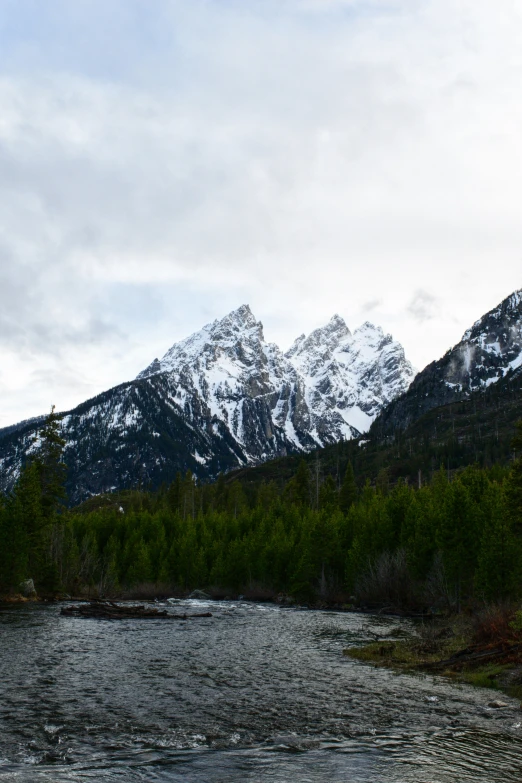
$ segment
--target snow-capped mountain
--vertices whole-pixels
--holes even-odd
[[[496,382],[511,370],[515,370],[522,366],[522,289],[513,293],[495,308],[478,320],[470,329],[466,331],[456,349],[446,383],[457,383],[463,389],[476,389]]]
[[[399,397],[382,412],[373,426],[375,433],[389,435],[398,429],[404,429],[430,409],[467,397],[474,392],[484,389],[511,374],[522,372],[522,289],[516,291],[479,319],[464,334],[460,342],[452,348],[439,360],[432,363],[418,374],[406,393]]]
[[[286,354],[264,339],[263,327],[246,304],[173,346],[161,360],[155,359],[135,380],[115,388],[87,402],[63,416],[62,432],[66,440],[65,458],[69,468],[69,489],[75,501],[93,494],[138,484],[155,486],[174,477],[176,472],[190,469],[199,479],[212,478],[222,471],[348,439],[365,432],[384,405],[407,389],[415,374],[400,345],[378,327],[366,323],[352,334],[340,316],[334,316],[326,326],[298,338]],[[34,437],[41,423],[36,421],[0,432],[0,487],[7,490],[17,478],[23,459],[35,449]]]
[[[284,355],[274,343],[265,343],[262,323],[257,321],[247,304],[222,319],[206,326],[199,332],[173,346],[161,360],[155,359],[149,367],[138,375],[138,380],[165,373],[176,388],[176,400],[189,419],[193,416],[194,402],[198,409],[207,407],[206,414],[223,422],[244,450],[249,461],[263,460],[289,445],[301,450],[351,438],[367,431],[375,417],[389,401],[406,390],[414,377],[413,367],[405,358],[403,348],[380,328],[367,323],[351,334],[342,317],[335,315],[327,325],[297,339]]]
[[[379,327],[367,322],[351,334],[343,319],[336,314],[325,327],[317,329],[308,336],[300,336],[285,355],[299,374],[305,390],[305,400],[314,422],[318,439],[325,442],[347,439],[367,431],[376,415],[393,399],[403,393],[409,386],[415,374],[410,362],[406,360],[403,348]]]
[[[238,445],[244,463],[260,461],[287,451],[289,431],[293,436],[292,426],[296,426],[299,434],[294,440],[298,448],[311,448],[315,444],[308,433],[309,425],[305,411],[301,411],[302,390],[296,373],[275,344],[265,343],[262,324],[256,320],[249,307],[244,305],[221,320],[216,321],[172,347],[161,360],[155,359],[149,367],[138,375],[137,380],[163,377],[171,392],[171,399],[185,419],[199,429],[225,427]],[[207,460],[207,455],[200,454],[201,463]]]

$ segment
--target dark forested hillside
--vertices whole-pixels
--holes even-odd
[[[385,468],[363,484],[355,479],[352,463],[339,450],[307,461],[301,457],[291,476],[288,460],[286,480],[275,465],[277,481],[247,481],[221,475],[216,483],[198,485],[189,471],[154,493],[136,490],[93,498],[71,511],[64,504],[64,468],[58,418],[52,413],[42,432],[42,442],[33,460],[24,468],[14,491],[0,503],[0,591],[14,592],[23,580],[33,580],[38,591],[52,594],[63,589],[76,594],[115,595],[123,591],[174,592],[206,587],[214,594],[274,598],[280,591],[299,601],[359,602],[368,605],[458,609],[486,600],[518,598],[522,590],[522,457],[511,461],[510,466],[485,468],[470,466],[462,470],[438,469],[417,483],[398,479],[392,484]],[[453,430],[454,419],[461,417],[456,433],[470,427],[480,408],[475,411],[451,412],[437,419],[441,428]],[[522,452],[522,426],[508,448]],[[409,461],[409,443],[396,442],[381,449],[405,450]],[[494,405],[484,397],[481,421],[485,421]]]

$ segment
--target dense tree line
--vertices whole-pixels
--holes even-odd
[[[134,491],[95,499],[76,509],[67,510],[63,504],[63,470],[58,418],[52,412],[35,447],[35,458],[24,468],[13,494],[3,499],[0,510],[0,591],[15,590],[21,579],[33,578],[39,591],[93,592],[108,595],[150,584],[167,591],[210,587],[218,592],[262,596],[283,592],[303,601],[325,600],[347,602],[355,595],[361,603],[400,606],[445,606],[454,610],[483,601],[521,597],[522,586],[522,460],[514,461],[510,467],[469,467],[454,475],[441,468],[428,483],[414,486],[402,480],[390,487],[386,472],[382,470],[375,482],[357,485],[350,462],[341,482],[321,475],[318,460],[314,467],[302,460],[295,475],[282,487],[268,481],[247,496],[241,483],[221,477],[214,484],[197,486],[190,472],[154,493]],[[522,428],[514,444],[522,452]]]

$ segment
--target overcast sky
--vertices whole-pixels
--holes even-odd
[[[266,338],[284,347],[339,312],[352,329],[369,319],[395,335],[419,370],[459,340],[467,326],[522,284],[522,0],[44,0],[0,0],[0,426],[44,412],[54,403],[62,411],[111,386],[131,378],[173,343],[246,301],[264,324]]]

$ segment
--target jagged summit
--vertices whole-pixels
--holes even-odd
[[[333,349],[344,338],[351,334],[344,320],[338,315],[334,315],[326,325],[315,329],[307,336],[304,334],[297,338],[285,355],[288,358],[307,352],[314,351],[319,351],[324,355]]]
[[[204,326],[200,331],[194,333],[180,342],[176,343],[169,349],[161,360],[156,359],[136,377],[142,379],[158,373],[173,371],[181,365],[197,361],[199,356],[210,351],[221,351],[233,358],[243,351],[247,342],[251,351],[264,342],[263,327],[262,323],[256,320],[248,304],[241,306],[224,317]]]
[[[62,424],[75,499],[135,483],[156,485],[172,478],[176,470],[190,470],[199,478],[210,478],[237,466],[255,464],[277,456],[308,451],[319,446],[351,438],[367,430],[376,415],[388,401],[407,389],[414,374],[401,346],[379,328],[366,323],[352,334],[341,315],[334,315],[328,323],[297,339],[285,355],[275,344],[266,342],[261,324],[246,304],[173,345],[161,359],[156,358],[134,381],[111,390],[68,413]],[[31,450],[34,432],[26,427],[8,441],[0,441],[0,466],[4,471],[6,488],[13,483],[22,455]]]
[[[354,331],[354,334],[376,334],[380,336],[384,335],[383,331],[381,327],[373,324],[372,322],[366,321]],[[391,335],[386,335],[390,340],[392,339]]]
[[[474,325],[464,333],[461,343],[454,350],[458,349],[462,357],[462,364],[469,376],[470,387],[475,388],[479,385],[489,385],[502,377],[511,369],[516,369],[522,365],[522,289],[514,292],[495,308],[476,321]],[[459,374],[458,364],[453,368],[453,372]]]
[[[263,341],[263,326],[261,322],[257,321],[248,304],[242,306],[233,311],[223,318],[215,321],[203,329],[207,330],[212,341],[233,340],[238,337],[240,338],[247,333],[252,332],[252,336]]]
[[[249,305],[248,304],[244,304],[222,319],[222,322],[229,321],[243,326],[247,328],[251,328],[255,326],[259,323],[253,314]],[[218,323],[217,319],[214,323]]]
[[[461,342],[470,340],[490,331],[492,324],[500,324],[508,322],[512,325],[517,323],[519,326],[522,321],[522,288],[514,292],[504,300],[497,306],[477,320],[470,329],[466,330],[462,338]]]
[[[407,390],[415,374],[411,364],[406,360],[402,346],[396,342],[379,327],[367,322],[351,333],[343,319],[336,314],[326,326],[313,331],[309,337],[298,338],[286,355],[298,373],[303,377],[307,404],[316,422],[317,434],[322,443],[332,442],[330,432],[335,431],[337,440],[351,438],[355,434],[367,431],[376,415],[392,399]]]
[[[276,345],[265,343],[261,321],[257,321],[248,305],[244,305],[173,346],[160,361],[155,360],[138,378],[144,378],[165,372],[177,387],[177,397],[192,401],[190,410],[194,409],[194,399],[206,406],[212,415],[225,422],[246,452],[249,460],[263,459],[283,442],[300,449],[353,437],[367,430],[375,416],[389,400],[406,389],[414,376],[410,363],[405,359],[403,348],[380,328],[368,323],[364,324],[352,334],[342,317],[336,313],[325,325],[299,337],[284,355]],[[251,408],[254,404],[263,409],[262,424],[252,425]],[[265,434],[260,438],[258,434],[262,429]]]

